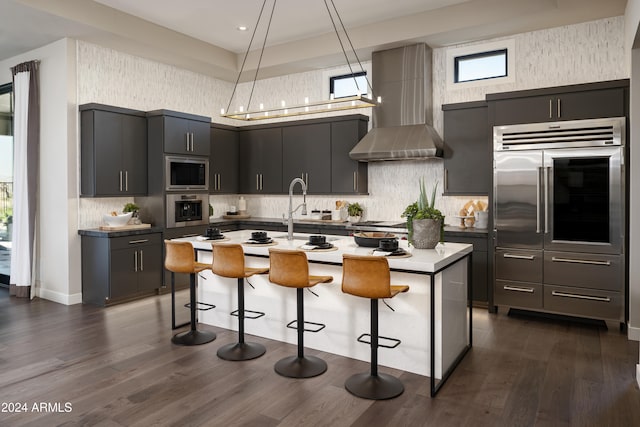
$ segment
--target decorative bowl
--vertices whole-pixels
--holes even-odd
[[[379,246],[380,240],[387,239],[392,239],[396,237],[396,235],[392,233],[384,232],[358,232],[353,234],[355,242],[358,246],[371,247],[376,248]]]
[[[123,226],[127,225],[132,216],[132,212],[121,214],[115,215],[107,214],[103,215],[103,221],[109,226]]]

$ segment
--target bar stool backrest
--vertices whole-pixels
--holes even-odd
[[[195,252],[191,242],[178,242],[165,240],[165,267],[166,269],[175,273],[193,273],[195,269]]]
[[[218,243],[212,244],[213,252],[213,256],[212,269],[213,273],[219,276],[230,278],[241,278],[245,277],[245,265],[244,252],[242,247],[240,244]]]
[[[381,256],[367,256],[344,254],[343,259],[342,292],[361,297],[372,299],[391,298],[390,270],[387,259]]]
[[[276,249],[269,249],[270,262],[269,277],[270,282],[283,286],[296,288],[309,287],[309,271],[308,262],[305,252],[298,250]]]

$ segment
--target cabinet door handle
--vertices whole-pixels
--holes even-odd
[[[259,174],[256,174],[256,190],[257,190],[261,189],[259,187]]]
[[[534,293],[534,289],[532,288],[525,288],[521,287],[509,286],[505,285],[504,287],[503,285],[503,289],[509,291],[523,292],[526,293]]]
[[[549,99],[549,119],[552,119],[553,117],[553,100],[551,99]]]
[[[119,191],[123,192],[123,172],[121,171],[119,171]]]
[[[561,118],[562,114],[561,113],[561,100],[559,97],[557,100],[557,114],[558,118]]]
[[[504,255],[503,253],[503,258],[521,259],[524,260],[534,260],[536,256],[532,255],[518,255],[506,253]]]
[[[189,148],[189,133],[187,133],[189,132],[185,133],[185,138],[186,150],[187,152],[190,151]]]
[[[134,271],[137,272],[138,270],[138,253],[136,250],[134,253]]]
[[[262,192],[263,188],[263,174],[260,174],[260,189]]]
[[[552,257],[552,262],[561,262],[568,263],[583,264],[594,265],[609,266],[611,265],[610,261],[585,260],[575,259],[562,258],[556,257]]]
[[[221,174],[217,174],[217,190],[221,190]]]
[[[595,301],[606,302],[611,302],[611,299],[608,297],[600,297],[585,295],[568,293],[556,291],[552,291],[552,296],[567,297],[567,298],[582,299]]]
[[[140,271],[144,271],[143,253],[143,250],[140,250]]]
[[[129,241],[129,244],[138,244],[148,242],[148,239],[139,239],[141,240],[137,240]]]
[[[448,169],[445,168],[444,171],[444,191],[447,191],[448,189]]]
[[[129,192],[128,191],[128,171],[125,171],[125,191]]]
[[[309,182],[308,173],[305,173],[305,180],[304,180],[307,186],[308,188],[309,186]]]
[[[358,190],[357,175],[357,171],[354,171],[353,174],[353,190],[356,191]]]

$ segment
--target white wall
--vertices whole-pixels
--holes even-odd
[[[625,13],[625,47],[627,54],[631,56],[631,66],[630,114],[633,119],[640,113],[640,43],[636,41],[638,37],[638,31],[640,24],[640,0],[629,0]],[[628,335],[630,339],[640,341],[640,265],[632,260],[637,260],[640,254],[640,224],[638,220],[638,215],[630,215],[629,286],[629,312]],[[630,165],[630,212],[640,212],[640,168],[636,166],[640,164],[640,150],[631,142]],[[631,120],[630,127],[630,139],[635,141],[635,135],[640,134],[640,123],[636,120]],[[640,386],[640,359],[636,369],[636,378]]]
[[[41,117],[39,194],[38,201],[36,274],[35,279],[35,295],[65,304],[81,303],[80,244],[77,234],[77,189],[78,185],[77,164],[78,155],[76,130],[77,106],[75,102],[75,41],[64,39],[32,51],[0,62],[0,83],[11,82],[10,68],[22,62],[39,59]]]

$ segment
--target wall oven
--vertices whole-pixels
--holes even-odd
[[[166,205],[167,209],[166,224],[167,228],[184,227],[198,225],[205,225],[209,223],[208,212],[208,194],[166,194]]]
[[[199,190],[208,191],[209,187],[209,159],[202,157],[165,156],[165,165],[166,191],[190,191]]]

